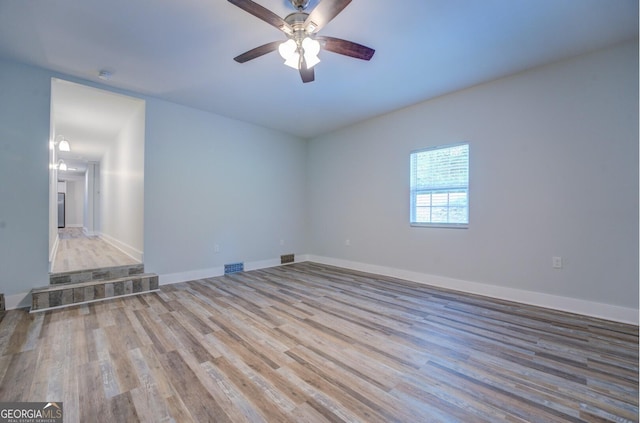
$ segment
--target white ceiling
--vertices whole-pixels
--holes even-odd
[[[161,98],[304,137],[311,137],[446,93],[527,69],[638,37],[638,0],[355,0],[319,33],[358,42],[377,50],[370,63],[323,51],[315,71],[316,82],[303,84],[295,70],[285,67],[276,51],[241,65],[231,59],[252,48],[285,37],[279,31],[224,0],[0,0],[0,57],[27,63],[96,82],[99,69],[112,70],[113,76],[107,85]],[[292,11],[287,0],[257,0],[260,4],[283,17]],[[310,10],[319,0],[311,0]]]
[[[62,80],[55,78],[52,83],[52,106],[51,113],[54,131],[53,137],[54,141],[60,141],[63,137],[69,141],[71,148],[70,152],[58,151],[58,157],[64,160],[68,167],[77,169],[58,173],[60,179],[72,179],[83,174],[86,170],[87,162],[92,161],[100,162],[111,143],[115,142],[123,128],[129,123],[137,110],[144,105],[144,101],[134,98]]]

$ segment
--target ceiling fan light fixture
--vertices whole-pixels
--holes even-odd
[[[312,0],[288,0],[296,11],[283,18],[251,0],[227,0],[232,4],[285,33],[288,39],[284,42],[274,41],[252,49],[234,58],[235,62],[242,63],[255,59],[273,51],[278,50],[286,65],[299,71],[303,83],[313,82],[315,78],[313,67],[320,62],[318,55],[320,49],[362,60],[370,60],[376,50],[353,42],[332,37],[319,36],[320,42],[315,39],[315,34],[321,30],[350,4],[352,0],[314,0],[315,6],[309,13],[305,11]]]

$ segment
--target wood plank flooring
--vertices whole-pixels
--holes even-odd
[[[95,269],[136,264],[141,263],[106,242],[99,237],[95,236],[88,236],[84,235],[81,228],[64,228],[58,229],[59,241],[57,251],[52,264],[51,273],[58,273],[82,270]]]
[[[31,315],[19,309],[5,313],[0,324],[0,401],[63,401],[66,422],[572,422],[638,422],[638,327],[426,287],[419,284],[308,263],[298,264],[161,287],[161,292]]]

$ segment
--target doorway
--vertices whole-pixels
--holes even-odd
[[[145,104],[144,100],[52,77],[51,86],[49,260],[49,271],[53,273],[100,268],[143,262],[143,229]],[[70,252],[76,255],[71,259],[66,256],[64,266],[60,265],[60,256]],[[64,209],[59,209],[57,200],[64,196]],[[63,228],[59,228],[59,222],[63,222]],[[76,247],[72,243],[83,243]]]

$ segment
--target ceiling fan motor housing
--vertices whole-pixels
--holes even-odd
[[[307,36],[307,32],[305,29],[304,24],[308,16],[308,14],[304,12],[294,12],[283,19],[292,27],[293,33],[289,34],[291,38],[298,42],[301,42],[303,38]]]

